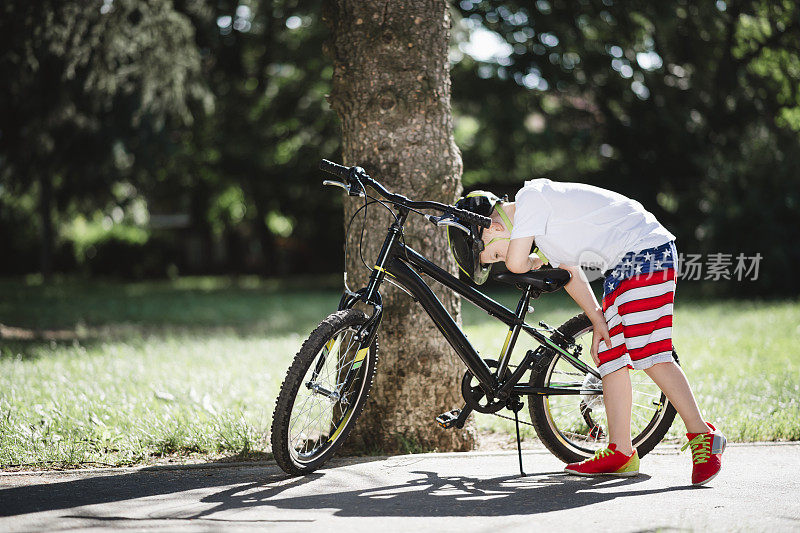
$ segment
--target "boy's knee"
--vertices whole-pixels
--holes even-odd
[[[662,362],[658,362],[649,367],[644,369],[645,373],[649,375],[652,372],[658,372],[663,369],[676,365],[675,361],[664,361]]]
[[[624,366],[603,376],[603,380],[610,379],[614,379],[629,375],[629,370],[630,370],[628,366]]]

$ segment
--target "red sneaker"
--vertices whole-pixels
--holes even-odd
[[[719,472],[721,468],[721,456],[726,446],[726,439],[724,435],[711,424],[707,423],[713,432],[701,433],[687,433],[688,442],[681,449],[682,451],[691,446],[693,463],[692,480],[692,484],[698,486],[705,484],[712,480]]]
[[[638,453],[635,449],[632,455],[628,456],[616,450],[616,444],[612,443],[606,448],[597,450],[594,457],[588,459],[582,462],[569,464],[565,468],[565,472],[572,474],[583,476],[594,476],[607,475],[629,477],[638,475],[639,471],[639,458]]]

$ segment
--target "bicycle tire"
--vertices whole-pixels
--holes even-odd
[[[333,313],[322,321],[303,344],[287,372],[276,401],[271,430],[272,451],[277,464],[289,475],[304,475],[316,470],[333,457],[348,436],[360,414],[367,399],[377,365],[378,351],[377,339],[367,350],[351,339],[356,330],[369,319],[361,310],[349,309]],[[354,374],[347,390],[340,390],[351,370]],[[318,415],[318,422],[305,421],[305,414],[307,419]],[[341,347],[345,342],[347,346],[342,354]],[[330,364],[335,365],[331,376]],[[304,395],[300,406],[297,400]]]
[[[607,433],[601,425],[605,409],[597,420],[593,419],[591,406],[599,408],[602,402],[596,395],[576,396],[565,396],[529,395],[528,400],[531,419],[541,441],[555,456],[567,463],[580,461],[592,456],[596,450],[607,445]],[[632,371],[634,414],[638,408],[643,413],[653,410],[651,419],[646,415],[637,415],[644,419],[635,420],[632,414],[632,442],[641,457],[650,452],[665,436],[674,420],[677,411],[656,385],[641,371]],[[548,349],[532,370],[530,384],[535,387],[550,386],[555,375],[570,375],[581,377],[578,370],[552,349]],[[584,345],[584,352],[588,357],[591,344],[592,323],[584,313],[572,318],[559,327],[558,331],[568,339],[575,340],[578,344],[588,336],[588,345]],[[638,382],[641,388],[638,392],[634,383],[634,372],[640,373],[647,379]],[[650,400],[654,407],[637,403],[637,398],[644,402],[649,397],[659,400]],[[582,384],[592,381],[588,373],[583,378]],[[559,416],[562,405],[574,412],[563,411]],[[678,363],[677,355],[673,349],[673,358]],[[577,406],[568,403],[578,402]],[[584,427],[580,427],[582,419]],[[571,419],[565,419],[568,414]]]

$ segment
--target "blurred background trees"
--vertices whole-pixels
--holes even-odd
[[[323,52],[327,36],[321,17],[322,1],[258,0],[165,0],[7,1],[0,6],[0,274],[72,272],[140,277],[198,273],[254,273],[265,275],[342,271],[341,198],[321,188],[317,160],[340,157],[339,125],[324,96],[330,91],[331,61]],[[638,199],[675,233],[683,252],[763,254],[758,283],[714,284],[715,290],[783,293],[800,291],[792,266],[800,261],[800,56],[800,8],[791,0],[617,2],[613,0],[496,2],[464,0],[452,6],[453,32],[451,52],[455,138],[463,154],[465,188],[485,188],[512,195],[525,179],[541,176],[597,184]]]

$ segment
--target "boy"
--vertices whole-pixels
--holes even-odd
[[[638,474],[639,459],[630,437],[632,396],[629,369],[642,369],[660,387],[684,421],[693,457],[692,484],[706,484],[719,473],[726,437],[703,419],[685,375],[672,358],[672,315],[677,257],[673,236],[640,203],[608,190],[584,184],[551,182],[548,178],[526,181],[512,204],[492,200],[492,224],[482,232],[483,249],[478,258],[483,266],[502,260],[511,272],[520,273],[539,268],[544,262],[531,251],[534,244],[553,266],[568,270],[573,276],[565,289],[591,320],[594,330],[590,354],[602,377],[605,407],[609,426],[609,445],[586,461],[568,465],[565,472],[585,476],[608,475],[629,476]],[[605,275],[603,305],[599,305],[580,265],[598,267]]]

